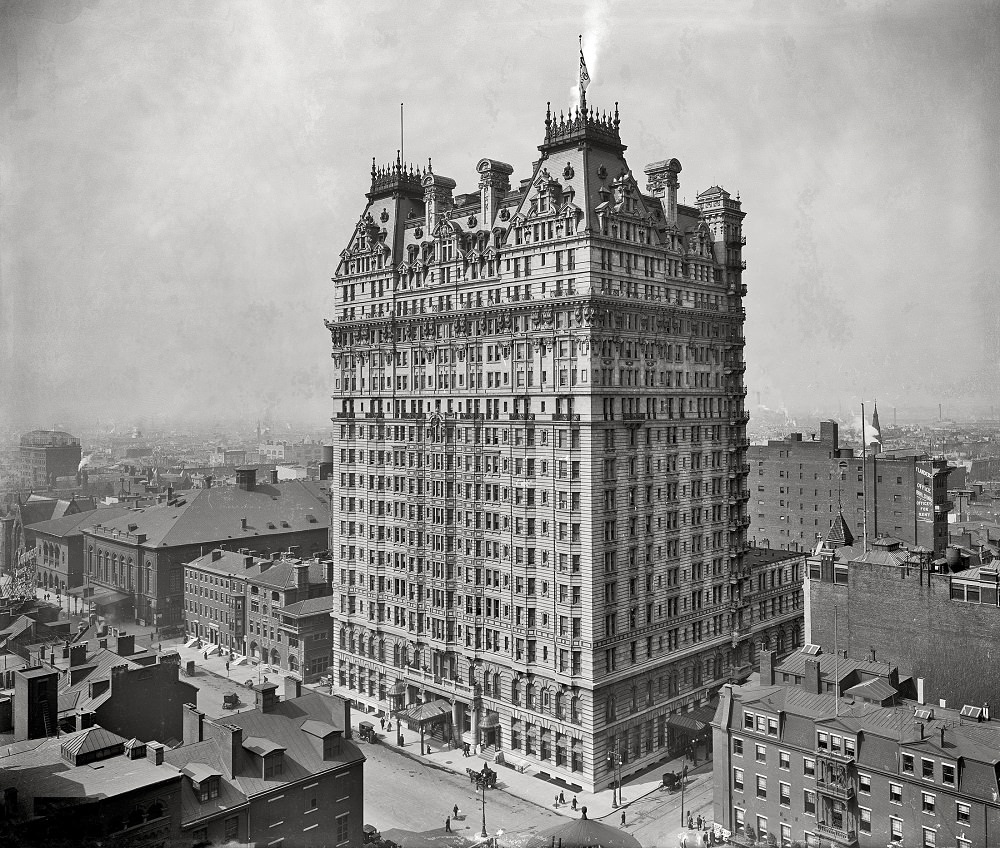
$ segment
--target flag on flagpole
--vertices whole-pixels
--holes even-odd
[[[590,76],[587,69],[582,48],[582,35],[580,38],[580,58],[579,81],[581,95],[585,93],[590,81]]]

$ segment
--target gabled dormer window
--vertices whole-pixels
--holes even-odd
[[[284,751],[275,751],[264,756],[264,779],[270,779],[278,776],[283,773],[283,769]]]
[[[218,797],[219,793],[220,778],[217,776],[208,776],[195,785],[195,791],[198,798],[199,802],[204,803],[210,800]]]

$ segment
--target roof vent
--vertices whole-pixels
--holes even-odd
[[[284,520],[281,521],[281,526],[284,528],[290,528],[291,525],[290,525],[288,521]]]
[[[270,529],[276,529],[276,525],[272,522],[268,522],[267,526],[269,530]]]
[[[129,523],[128,526],[128,530],[131,534],[132,533],[137,529],[138,529],[138,524],[134,523]]]

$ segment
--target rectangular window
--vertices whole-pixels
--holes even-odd
[[[345,813],[336,818],[336,844],[339,845],[349,842],[349,814]]]
[[[744,748],[744,743],[742,739],[733,737],[733,754],[737,756],[743,756]]]
[[[890,837],[891,841],[903,842],[903,824],[901,819],[894,817],[890,817],[889,821],[890,825]]]
[[[871,810],[866,808],[859,807],[859,829],[862,834],[871,834]]]
[[[803,759],[803,774],[807,777],[815,777],[815,761],[813,758],[805,757]]]
[[[942,764],[942,774],[941,779],[943,784],[950,786],[955,786],[955,769],[953,765]]]
[[[914,759],[912,755],[903,753],[901,757],[901,771],[905,774],[914,774]]]
[[[779,782],[779,801],[780,805],[788,807],[790,806],[790,784],[783,782]]]
[[[733,768],[733,780],[734,790],[742,792],[744,789],[744,770],[740,768]]]
[[[858,776],[859,788],[859,792],[866,794],[870,794],[871,790],[871,776],[868,774],[859,772]]]
[[[783,751],[779,751],[779,769],[786,770],[790,770],[790,753]]]
[[[956,821],[960,824],[969,825],[971,822],[971,805],[957,801],[956,806]]]
[[[768,735],[777,737],[778,733],[778,722],[776,718],[767,718],[767,731]]]
[[[922,766],[922,779],[929,780],[933,780],[935,771],[933,760],[922,758],[921,762]]]
[[[766,763],[766,747],[762,745],[755,745],[755,756],[756,762],[761,763]]]
[[[889,784],[889,794],[890,802],[896,804],[902,804],[902,785],[891,782]]]
[[[922,812],[932,815],[935,814],[935,794],[924,792],[922,793]]]
[[[744,721],[743,725],[745,729],[750,730],[754,730],[754,716],[752,713],[748,713],[744,712]]]
[[[758,775],[756,779],[756,795],[758,799],[767,799],[767,778],[764,776]]]
[[[803,793],[803,804],[805,814],[816,816],[816,794],[814,791],[806,789]]]
[[[936,832],[934,828],[922,827],[922,844],[923,848],[936,848]]]

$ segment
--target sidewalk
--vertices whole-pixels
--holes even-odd
[[[481,770],[485,763],[498,774],[497,788],[523,800],[571,818],[580,818],[580,809],[586,805],[590,819],[608,818],[610,824],[617,825],[617,816],[635,802],[659,790],[664,772],[681,773],[687,761],[682,756],[659,763],[643,774],[626,781],[622,790],[623,804],[614,807],[610,788],[595,793],[584,791],[575,793],[577,809],[572,808],[574,793],[537,775],[538,767],[530,766],[522,773],[477,755],[464,756],[462,750],[453,748],[428,734],[424,735],[424,747],[430,746],[431,754],[420,752],[420,733],[402,726],[399,731],[403,738],[403,746],[396,746],[396,727],[381,729],[377,712],[360,709],[352,709],[352,726],[355,742],[363,749],[368,743],[361,742],[357,734],[360,722],[368,722],[374,725],[380,744],[433,767],[455,773],[467,779],[466,769]],[[227,674],[225,657],[214,654],[205,659],[203,648],[187,647],[183,639],[162,640],[162,650],[176,651],[184,664],[193,659],[198,668],[230,681],[236,686],[248,680],[259,681],[265,676],[281,688],[287,672],[248,661],[241,665],[231,665]],[[692,796],[712,780],[712,764],[710,760],[692,768],[688,763],[688,780],[684,791]],[[371,710],[379,708],[375,701],[356,692],[333,686],[332,693],[356,703],[367,704]],[[316,683],[303,687],[330,694],[331,687]],[[561,790],[567,803],[556,805],[555,800]],[[680,797],[678,791],[664,796],[664,801]],[[161,644],[154,641],[151,646],[156,650]]]
[[[402,748],[396,745],[395,721],[391,729],[381,730],[376,713],[353,709],[352,724],[355,731],[362,720],[374,724],[381,744],[391,747],[405,756],[466,777],[466,768],[480,771],[485,763],[497,773],[499,789],[524,800],[571,818],[580,818],[580,808],[587,806],[589,819],[616,817],[633,803],[659,790],[664,772],[682,773],[686,760],[682,757],[662,762],[643,774],[626,781],[622,791],[623,804],[612,806],[612,790],[606,789],[595,793],[584,791],[574,793],[538,776],[539,768],[531,766],[522,773],[502,765],[498,765],[478,755],[464,756],[462,750],[453,748],[425,734],[424,747],[430,746],[431,754],[420,752],[420,734],[403,726],[400,731],[404,741]],[[688,778],[685,791],[691,793],[706,784],[711,784],[712,764],[710,760],[693,769],[688,763]],[[356,692],[333,686],[333,694],[376,707],[374,702]],[[555,800],[561,790],[567,803],[555,805]],[[577,810],[571,808],[574,794],[577,800]],[[324,686],[319,691],[327,691],[328,687]]]

